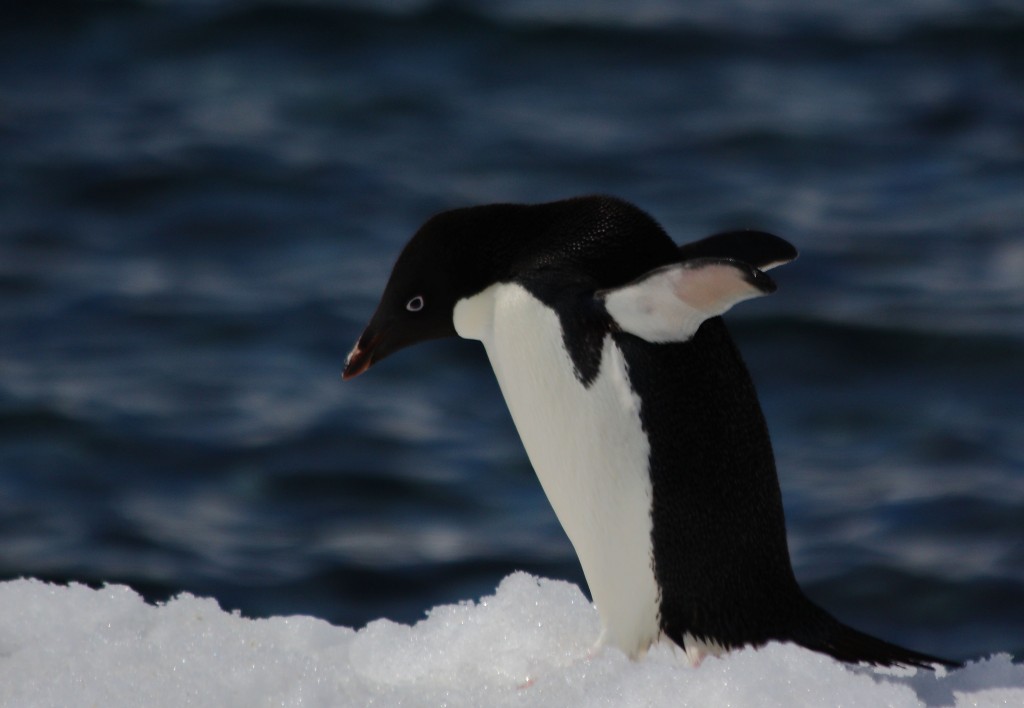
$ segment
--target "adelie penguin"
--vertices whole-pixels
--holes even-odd
[[[427,220],[399,255],[376,312],[347,359],[343,375],[348,380],[398,350],[421,341],[454,335],[482,341],[536,475],[577,553],[602,622],[600,645],[614,645],[635,658],[657,642],[670,639],[695,664],[706,655],[776,640],[793,642],[845,662],[929,667],[954,663],[891,644],[848,627],[809,600],[799,587],[790,564],[781,496],[769,435],[750,376],[720,316],[738,302],[773,292],[777,286],[765,271],[795,259],[798,251],[782,238],[754,230],[723,233],[678,247],[647,213],[617,198],[594,196],[534,205],[498,204],[447,211]]]

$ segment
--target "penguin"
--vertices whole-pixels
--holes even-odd
[[[417,231],[399,255],[375,313],[346,359],[342,379],[351,379],[388,356],[419,341],[455,336],[482,342],[532,466],[579,559],[603,628],[597,646],[615,646],[634,659],[663,641],[694,666],[706,656],[773,641],[792,642],[844,662],[931,668],[959,664],[883,641],[845,625],[807,598],[797,583],[790,561],[781,494],[769,433],[751,377],[720,315],[739,302],[772,293],[777,287],[766,271],[797,258],[797,250],[782,238],[760,231],[731,231],[679,246],[651,216],[629,202],[610,196],[588,196],[538,204],[496,204],[456,209],[433,216]]]

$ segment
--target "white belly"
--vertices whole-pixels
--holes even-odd
[[[651,486],[648,470],[649,446],[639,418],[640,402],[631,389],[623,357],[609,335],[604,340],[599,378],[587,389],[574,375],[573,364],[562,343],[562,333],[557,315],[518,284],[498,284],[456,305],[455,328],[462,337],[482,340],[515,424],[546,495],[578,555],[604,628],[600,643],[613,644],[632,656],[642,653],[658,636],[658,592],[654,576],[651,531]]]

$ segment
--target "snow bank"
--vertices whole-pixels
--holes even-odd
[[[722,706],[918,706],[923,705],[1024,706],[1024,667],[1001,654],[944,676],[912,671],[880,673],[850,667],[790,645],[736,652],[722,659],[708,659],[697,669],[680,666],[669,650],[655,649],[642,661],[632,662],[614,649],[588,656],[600,630],[596,613],[576,586],[517,573],[503,580],[496,593],[477,602],[437,607],[413,627],[380,619],[357,631],[308,617],[279,617],[257,621],[222,611],[214,600],[183,595],[161,606],[148,605],[130,588],[111,585],[97,591],[81,585],[57,586],[30,579],[0,583],[0,706],[150,706],[422,706]]]

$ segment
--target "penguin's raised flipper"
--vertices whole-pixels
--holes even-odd
[[[770,277],[750,264],[727,258],[696,258],[654,269],[625,286],[599,291],[595,295],[619,328],[652,343],[683,342],[691,338],[704,320],[722,314],[741,301],[773,292],[777,288]]]
[[[786,240],[767,232],[752,230],[740,230],[719,233],[696,241],[679,246],[679,253],[682,260],[710,258],[722,258],[735,260],[750,264],[763,271],[785,264],[797,258],[798,250]]]

